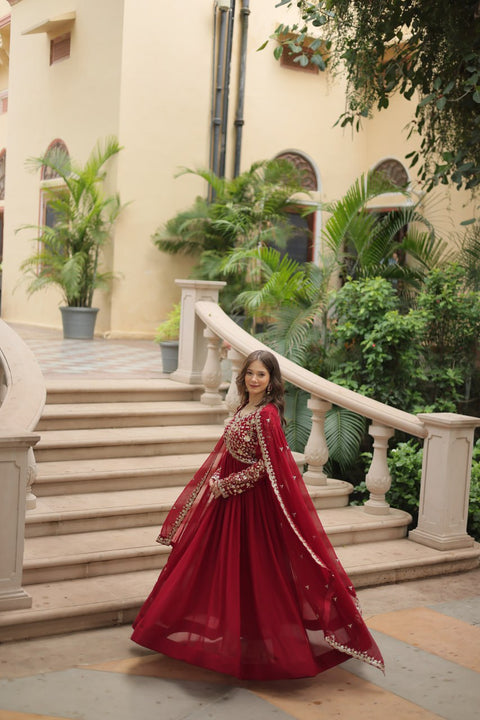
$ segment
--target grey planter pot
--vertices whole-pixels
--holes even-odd
[[[96,319],[99,308],[80,307],[60,306],[62,316],[63,332],[64,338],[77,339],[93,339]]]
[[[178,368],[178,357],[179,341],[163,341],[159,343],[161,352],[162,362],[162,369],[164,373],[172,373]]]

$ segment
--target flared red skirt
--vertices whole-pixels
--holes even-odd
[[[324,629],[343,622],[333,605],[330,573],[314,563],[284,517],[267,479],[258,482],[255,488],[237,496],[210,500],[198,521],[190,522],[188,530],[173,549],[166,566],[136,619],[132,639],[143,646],[190,663],[245,679],[274,679],[312,676],[348,659],[349,655],[331,647],[325,640]]]

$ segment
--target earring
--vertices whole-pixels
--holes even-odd
[[[271,394],[271,385],[268,385],[266,393],[267,393],[267,395]]]

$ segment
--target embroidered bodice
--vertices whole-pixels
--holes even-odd
[[[257,410],[242,418],[237,412],[226,428],[224,435],[225,444],[228,451],[235,459],[247,464],[253,464],[258,458],[257,453],[258,441],[255,417],[260,410]]]

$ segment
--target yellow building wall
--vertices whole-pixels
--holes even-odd
[[[124,150],[119,158],[118,187],[122,198],[130,203],[119,223],[115,235],[114,268],[121,276],[121,280],[115,283],[113,293],[111,334],[151,335],[181,295],[174,283],[174,277],[188,277],[193,263],[190,258],[173,257],[159,252],[150,239],[154,231],[178,210],[188,207],[196,196],[205,192],[206,183],[192,176],[174,179],[181,167],[208,168],[212,47],[212,5],[208,2],[189,2],[180,13],[177,3],[153,3],[149,0],[130,0],[125,3],[125,17],[123,39],[119,134]]]
[[[34,231],[14,232],[22,225],[39,223],[40,218],[40,175],[29,171],[25,164],[27,158],[42,155],[54,139],[61,138],[66,144],[72,158],[83,163],[98,138],[118,134],[119,96],[121,62],[121,35],[123,23],[123,0],[111,0],[74,2],[70,0],[23,0],[12,7],[10,62],[5,223],[2,301],[2,315],[6,320],[53,326],[60,325],[59,305],[63,303],[60,293],[53,288],[29,297],[18,266],[32,252]],[[76,8],[76,19],[72,29],[70,58],[49,66],[50,41],[46,33],[22,34],[27,30],[47,19],[56,17]],[[109,299],[99,295],[98,304],[101,309],[98,320],[98,331],[109,329]]]
[[[213,60],[213,0],[186,0],[182,3],[133,0],[21,0],[11,8],[12,16],[9,88],[7,183],[5,207],[5,241],[2,316],[7,320],[60,327],[60,294],[53,289],[28,298],[18,267],[31,250],[28,231],[14,234],[19,225],[39,222],[40,178],[26,171],[25,158],[43,153],[54,138],[63,139],[73,157],[83,163],[96,140],[115,133],[124,149],[110,167],[107,191],[118,190],[126,207],[118,222],[107,263],[119,276],[108,295],[96,294],[95,304],[100,307],[96,332],[113,336],[151,337],[180,295],[174,278],[189,276],[193,259],[160,253],[151,242],[152,233],[178,211],[189,207],[198,194],[205,194],[207,184],[190,174],[174,179],[180,168],[207,168],[209,164]],[[251,163],[291,149],[304,154],[318,171],[319,190],[314,199],[329,201],[340,197],[357,177],[388,157],[404,162],[404,155],[416,146],[417,139],[406,140],[405,126],[415,105],[394,97],[390,109],[365,122],[361,133],[333,126],[346,105],[344,81],[328,72],[315,75],[282,67],[273,57],[273,45],[257,51],[279,23],[293,14],[285,8],[275,9],[275,2],[250,3],[250,7],[241,170],[247,169]],[[49,67],[49,39],[46,34],[22,35],[31,26],[72,9],[76,11],[70,59]],[[458,223],[474,211],[467,194],[440,190],[425,199],[425,210],[447,235],[460,227]],[[232,176],[240,46],[240,4],[237,0],[231,74],[226,162],[226,176]]]

